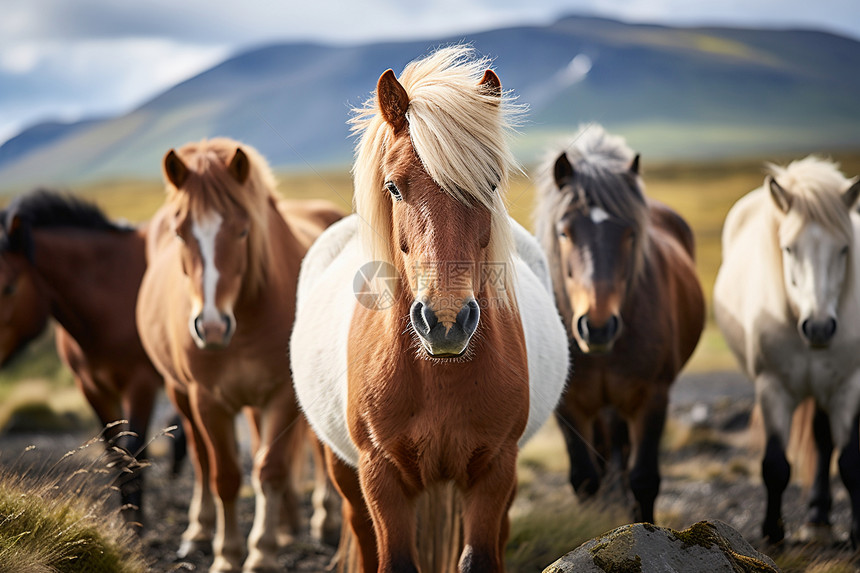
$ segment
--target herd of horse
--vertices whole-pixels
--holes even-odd
[[[212,572],[280,570],[276,552],[301,528],[292,474],[311,448],[316,464],[312,534],[319,538],[332,524],[338,496],[343,516],[339,568],[355,572],[503,572],[519,447],[554,415],[567,443],[572,487],[581,500],[592,499],[617,479],[632,496],[632,520],[652,522],[660,481],[658,455],[671,384],[695,349],[705,324],[705,299],[695,271],[693,232],[677,212],[645,195],[637,155],[619,138],[594,125],[584,128],[537,170],[536,238],[508,216],[503,195],[516,166],[508,144],[518,111],[493,70],[467,46],[451,46],[409,63],[399,77],[388,69],[355,117],[354,214],[347,215],[323,200],[279,200],[272,171],[258,151],[225,137],[186,144],[163,157],[166,201],[150,221],[135,228],[110,221],[97,207],[72,197],[39,190],[16,198],[0,215],[0,363],[5,363],[55,319],[58,351],[115,444],[141,459],[155,398],[162,386],[180,414],[194,468],[195,486],[179,556],[212,545]],[[827,161],[812,157],[772,169],[762,186],[735,204],[724,225],[723,261],[714,291],[714,316],[742,367],[754,381],[768,439],[761,469],[769,500],[761,532],[772,543],[784,539],[780,508],[790,469],[785,453],[793,412],[805,398],[814,398],[813,435],[820,454],[809,523],[829,528],[831,456],[834,448],[852,506],[851,542],[860,541],[860,315],[860,217],[854,210],[860,187]],[[254,522],[246,544],[238,526],[237,501],[242,475],[233,420],[242,410],[252,430]],[[121,483],[122,506],[130,522],[143,524],[142,470]],[[373,261],[392,270],[389,276],[372,278],[357,290],[358,271]],[[363,305],[356,292],[389,288],[390,305]],[[129,432],[110,422],[127,419]]]

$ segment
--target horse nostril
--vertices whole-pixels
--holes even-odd
[[[435,312],[426,305],[419,301],[415,301],[411,307],[410,316],[413,327],[419,334],[426,336],[430,331],[438,322]]]
[[[224,325],[225,339],[231,336],[235,325],[233,320],[230,315],[222,313],[221,316],[221,320]]]
[[[589,332],[587,316],[583,315],[577,321],[577,331],[581,339],[586,342],[589,340]]]
[[[458,314],[456,321],[460,325],[467,336],[471,336],[477,328],[480,317],[480,309],[476,300],[472,299],[464,305]]]
[[[612,315],[607,322],[606,328],[607,330],[607,335],[609,339],[613,339],[618,332],[619,326],[620,321],[616,315]]]
[[[198,315],[193,322],[195,331],[199,338],[203,339],[204,335],[203,322],[202,315]]]
[[[808,319],[804,319],[801,324],[801,331],[805,337],[809,339],[812,335],[811,328],[811,321]]]
[[[824,334],[827,339],[831,339],[835,335],[837,328],[837,323],[835,319],[831,317],[826,322],[824,326]]]

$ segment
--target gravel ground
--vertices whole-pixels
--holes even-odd
[[[758,547],[760,522],[764,511],[764,489],[759,476],[759,453],[750,453],[748,423],[753,401],[752,385],[739,374],[731,372],[685,375],[673,386],[666,449],[661,458],[663,481],[656,508],[659,524],[680,528],[704,519],[719,519],[731,525]],[[146,504],[147,526],[142,538],[144,549],[152,561],[152,572],[206,571],[212,556],[197,554],[181,561],[175,560],[175,551],[186,522],[186,510],[192,487],[191,469],[187,466],[178,477],[171,477],[167,458],[168,438],[155,439],[150,449],[153,460],[147,476]],[[102,463],[100,443],[84,448],[58,463],[64,453],[78,449],[92,434],[26,434],[0,435],[0,463],[25,469],[31,474],[67,472],[73,464],[90,468]],[[280,560],[286,571],[326,571],[335,549],[302,536],[281,551]],[[789,536],[789,546],[794,546],[806,513],[806,496],[799,485],[792,484],[785,497],[784,518]],[[834,532],[837,538],[846,539],[850,513],[846,492],[837,477],[834,481]],[[568,487],[563,471],[539,475],[538,496],[542,488],[557,496],[559,489]],[[246,484],[241,495],[241,525],[246,535],[250,528],[253,512],[253,495]],[[168,412],[160,409],[153,427],[165,427],[168,423]],[[842,559],[846,557],[845,549],[820,549]],[[306,520],[311,512],[307,495],[304,510]],[[251,460],[244,454],[246,470]],[[531,496],[535,495],[535,484],[530,486]]]

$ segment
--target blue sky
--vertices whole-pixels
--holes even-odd
[[[139,3],[113,0],[0,0],[4,16],[0,21],[0,142],[31,123],[47,119],[73,120],[88,116],[114,114],[129,110],[155,94],[245,48],[278,41],[307,40],[341,44],[454,35],[514,24],[544,24],[571,13],[599,15],[630,21],[682,25],[725,25],[755,27],[823,29],[860,39],[860,0],[713,0],[704,3],[687,0],[433,0],[313,0],[308,2],[265,0],[226,2],[219,0],[147,0]]]

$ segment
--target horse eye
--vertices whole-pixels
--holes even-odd
[[[565,231],[563,230],[559,230],[558,232],[558,236],[561,238],[567,238],[567,235]]]
[[[243,229],[239,234],[239,239],[243,239],[247,237],[249,234],[249,229],[245,228],[247,229]]]
[[[385,183],[385,187],[394,198],[396,202],[402,200],[402,195],[400,191],[394,182],[389,181]]]
[[[10,296],[14,294],[16,290],[16,287],[15,283],[10,283],[5,285],[4,285],[2,289],[2,296]]]
[[[848,246],[844,246],[840,251],[840,255],[842,256],[846,256],[847,255],[849,251],[849,247]]]
[[[793,252],[791,247],[789,246],[785,246],[784,248],[783,246],[783,250],[787,255],[791,255],[792,253]]]

